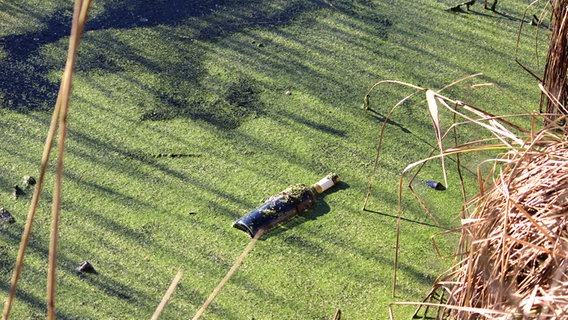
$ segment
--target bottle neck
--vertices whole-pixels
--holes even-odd
[[[329,175],[325,177],[319,181],[315,183],[312,187],[316,194],[320,194],[324,192],[335,185],[339,182],[339,177],[335,174],[329,174]]]

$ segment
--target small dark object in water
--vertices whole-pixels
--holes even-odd
[[[25,194],[24,190],[17,185],[14,185],[14,190],[12,194],[16,199],[21,196],[25,195]]]
[[[10,224],[15,223],[15,219],[11,214],[9,211],[4,208],[0,207],[0,224],[4,223],[8,223]]]
[[[96,273],[96,271],[92,265],[87,261],[84,261],[78,268],[77,270],[81,272],[88,273]]]
[[[35,178],[31,176],[24,176],[23,179],[23,187],[26,189],[30,187],[31,187],[35,186],[36,182]]]
[[[446,188],[442,183],[435,181],[425,181],[426,185],[427,185],[436,190],[442,191],[446,190]]]
[[[202,155],[198,154],[182,153],[160,153],[152,155],[156,158],[160,158],[164,157],[171,158],[192,157],[199,157]]]

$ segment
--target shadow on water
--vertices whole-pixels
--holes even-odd
[[[59,250],[58,255],[58,273],[63,273],[87,283],[102,293],[107,297],[121,300],[145,310],[151,310],[154,306],[154,297],[138,288],[131,283],[125,282],[122,278],[109,275],[114,273],[108,270],[95,268],[95,272],[90,274],[78,271],[80,261],[70,257],[64,250]],[[108,232],[120,235],[134,242],[142,241],[147,236],[143,231],[133,230],[107,218],[93,210],[89,210],[78,206],[75,210],[85,212],[85,219],[93,219],[107,227]],[[0,244],[0,279],[6,278],[6,281],[0,281],[0,292],[8,294],[11,284],[9,278],[14,270],[15,264],[16,248],[10,248],[6,245]],[[16,292],[17,298],[29,306],[33,315],[28,319],[39,319],[45,316],[47,308],[45,297],[32,295],[28,289],[22,289],[20,284]],[[18,243],[24,227],[21,223],[6,225],[0,225],[0,243]],[[43,257],[48,257],[48,239],[32,234],[26,251],[39,254]],[[78,319],[76,315],[57,309],[57,319]],[[103,238],[108,233],[99,231],[93,239],[99,238],[101,245],[112,246],[114,245]],[[153,251],[160,252],[169,251],[166,248],[153,244]],[[94,304],[101,297],[96,295],[86,300]],[[35,274],[47,271],[47,264],[44,270],[34,269]],[[25,270],[23,276],[30,275]],[[83,232],[89,232],[86,228]]]
[[[196,120],[201,120],[223,129],[235,129],[244,121],[250,117],[256,117],[264,114],[265,107],[258,96],[259,91],[255,85],[250,79],[243,77],[239,77],[228,84],[224,91],[219,93],[216,99],[212,102],[203,101],[202,98],[190,98],[186,99],[177,97],[173,94],[164,92],[157,92],[154,94],[158,97],[159,103],[150,107],[141,117],[142,121],[154,121],[167,120],[179,117],[187,117]],[[192,85],[195,88],[200,86],[197,82]],[[185,94],[181,92],[182,97]]]
[[[279,112],[278,115],[282,118],[286,117],[291,119],[296,122],[301,123],[306,126],[313,129],[332,135],[339,137],[346,137],[347,135],[345,130],[338,129],[334,127],[334,123],[325,124],[308,119],[304,117],[300,117],[293,114],[294,113],[289,113]]]
[[[419,221],[407,218],[401,217],[400,216],[400,220],[403,221],[430,227],[439,228],[437,225],[429,223]],[[395,215],[392,215],[377,211],[368,209],[363,209],[363,211],[364,211],[380,215],[386,217],[392,218],[394,219],[398,219],[399,217]]]
[[[6,57],[0,61],[0,103],[2,107],[20,112],[26,112],[32,110],[48,110],[52,108],[55,102],[58,89],[58,84],[48,80],[47,75],[50,70],[49,66],[37,57],[38,50],[45,44],[55,42],[69,34],[72,11],[68,8],[56,10],[48,19],[43,21],[44,29],[22,34],[15,34],[0,38],[0,45],[3,49]]]
[[[141,120],[166,120],[178,117],[186,117],[203,120],[223,129],[234,129],[250,116],[261,114],[264,107],[257,96],[258,91],[248,78],[237,78],[224,85],[225,91],[219,92],[217,101],[200,101],[197,95],[185,92],[177,86],[190,87],[199,90],[208,90],[198,83],[203,76],[199,71],[199,54],[192,52],[185,54],[191,60],[185,62],[190,67],[146,60],[127,43],[107,41],[98,37],[90,37],[82,42],[94,41],[98,50],[84,50],[79,52],[77,71],[86,72],[96,70],[115,73],[124,70],[113,58],[123,59],[146,68],[163,79],[162,83],[147,89],[158,103],[143,107]],[[202,41],[211,41],[248,28],[273,28],[287,23],[305,10],[316,8],[321,4],[292,1],[281,9],[255,1],[249,2],[211,1],[175,1],[136,1],[132,2],[100,1],[91,11],[91,17],[86,26],[86,32],[102,30],[124,30],[162,26],[168,27],[182,25],[189,26],[195,32],[192,37]],[[47,58],[42,51],[47,46],[67,38],[70,32],[72,6],[65,6],[45,15],[35,14],[43,28],[20,34],[14,34],[0,38],[0,47],[6,56],[0,61],[0,107],[23,113],[35,110],[51,110],[54,106],[59,84],[57,80],[49,79],[48,74],[62,70],[65,57],[64,50],[54,58]],[[165,41],[191,41],[196,39],[177,39],[175,35],[167,35]],[[183,84],[175,83],[180,77],[184,80]],[[196,23],[190,18],[197,18],[202,22]],[[168,70],[175,73],[169,77]]]
[[[152,300],[148,295],[125,284],[119,281],[110,279],[103,275],[97,274],[96,277],[90,277],[76,270],[80,263],[59,252],[58,257],[58,266],[59,272],[63,272],[70,273],[84,280],[88,280],[91,284],[95,285],[107,295],[134,303],[142,304]],[[44,317],[47,311],[47,304],[44,297],[39,297],[32,294],[26,289],[20,287],[16,290],[16,298],[29,306],[31,310],[31,314],[28,319],[40,319]],[[8,250],[7,246],[0,245],[0,272],[2,277],[7,277],[11,276],[15,265],[15,250]],[[0,229],[2,233],[0,239],[9,243],[17,243],[24,227],[15,223],[12,227]],[[32,235],[27,248],[28,251],[39,253],[43,256],[48,257],[48,245],[47,240],[36,238]],[[60,309],[56,310],[57,319],[77,319],[76,315],[72,315]],[[0,292],[7,294],[10,290],[11,286],[11,281],[0,281]],[[9,255],[9,259],[5,259],[5,255]],[[27,276],[26,271],[24,271],[23,276]],[[39,269],[35,269],[35,273],[38,273]],[[7,253],[13,251],[13,255]],[[44,271],[48,269],[46,264]]]
[[[372,113],[372,117],[382,122],[383,122],[386,120],[388,124],[395,126],[399,128],[405,133],[410,133],[412,132],[399,123],[394,121],[390,119],[386,119],[386,118],[384,115],[377,111],[369,108],[369,109],[366,110]]]
[[[44,298],[39,298],[31,294],[24,290],[18,290],[16,293],[17,298],[25,302],[30,306],[34,308],[31,314],[29,319],[40,319],[46,316],[47,311],[47,305]],[[74,319],[71,316],[63,313],[58,309],[56,312],[56,317],[59,319]],[[7,282],[0,282],[0,290],[7,292],[10,290],[10,284]]]

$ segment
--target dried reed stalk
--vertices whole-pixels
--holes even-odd
[[[200,319],[210,305],[215,299],[235,272],[236,272],[243,262],[245,257],[247,256],[254,247],[259,238],[264,234],[265,230],[260,230],[251,240],[237,259],[231,268],[217,286],[212,292],[208,298],[194,316],[191,320],[196,320]]]
[[[49,159],[56,130],[58,127],[58,160],[53,199],[52,221],[51,230],[48,264],[47,299],[47,319],[55,319],[55,290],[57,250],[58,227],[61,197],[61,188],[63,172],[63,166],[66,126],[73,71],[77,51],[88,13],[91,0],[76,0],[74,10],[67,60],[64,73],[43,152],[40,173],[26,222],[17,257],[15,269],[12,278],[10,291],[3,310],[3,320],[8,320],[15,297],[18,281],[20,276],[31,231],[44,180],[47,164]]]
[[[492,184],[491,188],[470,202],[471,214],[462,221],[462,232],[457,262],[446,274],[438,278],[433,289],[417,311],[430,312],[429,308],[435,306],[435,319],[560,319],[568,315],[568,141],[547,129],[529,137],[525,151],[511,150],[499,162],[505,164],[496,168],[497,176],[490,177],[484,184]]]
[[[395,255],[393,297],[395,293],[401,210],[401,199],[404,174],[415,168],[419,171],[424,163],[439,158],[480,151],[503,150],[503,158],[486,160],[482,163],[494,162],[489,174],[483,177],[478,169],[479,195],[471,201],[464,201],[462,216],[462,227],[453,231],[462,232],[452,268],[438,278],[431,291],[421,303],[397,302],[390,305],[419,305],[415,317],[421,312],[429,319],[526,319],[562,318],[568,314],[568,140],[568,130],[558,125],[559,121],[553,121],[543,130],[535,132],[536,117],[560,119],[561,115],[555,114],[495,116],[460,101],[451,99],[433,91],[403,83],[384,81],[380,83],[395,83],[409,86],[417,91],[399,102],[388,115],[387,120],[394,110],[408,98],[421,92],[425,92],[431,116],[441,106],[452,112],[454,116],[454,123],[443,135],[436,133],[438,141],[455,132],[457,126],[467,123],[475,124],[491,133],[494,138],[458,144],[454,136],[455,146],[408,165],[403,171],[399,184],[399,206]],[[533,118],[531,129],[527,131],[506,119],[520,116]],[[376,158],[379,154],[383,131],[381,130]],[[365,106],[369,105],[369,93],[365,98]],[[453,232],[447,229],[438,235]],[[457,123],[456,118],[465,120]]]
[[[552,11],[553,27],[547,60],[543,78],[543,84],[544,90],[541,97],[540,108],[541,113],[545,109],[547,113],[552,115],[560,113],[566,115],[568,114],[567,104],[568,100],[568,5],[568,0],[555,0],[552,7]],[[555,120],[555,118],[548,118],[548,120]]]
[[[151,320],[158,320],[166,306],[171,297],[175,291],[183,275],[183,271],[179,270],[177,274],[172,281],[169,287],[155,311],[152,317],[151,316]]]
[[[55,319],[55,310],[57,251],[59,228],[59,222],[61,202],[61,195],[64,161],[64,154],[67,126],[67,118],[71,93],[73,71],[75,64],[77,52],[86,21],[90,5],[91,0],[76,0],[75,4],[67,59],[60,91],[60,104],[58,110],[58,158],[53,197],[52,212],[52,222],[51,226],[48,265],[47,294],[47,318],[51,320]]]

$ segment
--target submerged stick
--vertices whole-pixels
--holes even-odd
[[[163,311],[167,305],[167,304],[169,300],[173,294],[183,275],[183,270],[179,270],[179,271],[175,277],[172,281],[169,287],[157,308],[154,313],[151,319],[152,320],[158,320]]]
[[[264,230],[260,230],[251,240],[247,246],[243,251],[234,264],[217,286],[213,291],[205,302],[192,319],[193,320],[197,320],[203,315],[206,310],[223,288],[224,286],[232,276],[236,270],[240,267],[244,259],[248,254],[254,247],[257,241],[262,235],[264,232]]]

